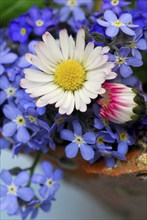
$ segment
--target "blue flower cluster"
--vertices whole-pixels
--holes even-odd
[[[82,127],[78,121],[73,121],[72,124],[74,132],[71,132],[73,131],[67,129],[63,129],[61,132],[61,138],[65,140],[72,142],[66,146],[65,151],[67,157],[70,158],[74,158],[77,154],[79,149],[83,158],[91,163],[93,163],[100,158],[103,157],[108,167],[113,167],[115,163],[115,158],[121,160],[126,160],[126,156],[125,156],[128,151],[128,146],[134,144],[134,140],[127,130],[121,126],[111,124],[111,128],[108,121],[102,121],[96,117],[95,119],[94,117],[94,127],[95,127],[97,131],[93,132],[89,132],[89,131],[84,134],[82,134]],[[111,145],[115,143],[116,141],[116,148],[115,151]],[[97,108],[97,106],[93,108]]]
[[[50,9],[46,8],[42,10],[40,10],[37,6],[33,6],[28,12],[15,19],[10,22],[9,26],[9,30],[8,34],[11,40],[15,42],[26,43],[30,34],[33,32],[35,35],[40,36],[47,30],[49,30],[56,26],[58,22],[57,11],[56,9]]]
[[[36,68],[25,60],[25,54],[30,52],[35,56],[35,46],[41,39],[41,35],[48,31],[52,33],[56,36],[62,27],[69,29],[71,35],[75,36],[81,27],[85,28],[87,44],[91,42],[96,46],[103,46],[104,54],[105,58],[108,59],[108,67],[113,62],[113,71],[118,75],[112,82],[118,82],[132,87],[138,90],[147,100],[143,91],[142,84],[134,74],[136,67],[143,66],[144,62],[143,58],[147,51],[147,21],[145,9],[147,5],[145,0],[136,1],[136,8],[132,10],[130,1],[120,0],[102,0],[101,11],[94,11],[94,4],[100,1],[86,0],[54,0],[54,5],[58,5],[58,9],[45,7],[41,11],[36,5],[29,9],[26,13],[11,21],[8,28],[1,29],[0,50],[1,57],[0,64],[0,101],[3,116],[1,127],[0,150],[7,149],[12,149],[13,158],[21,152],[37,154],[46,154],[49,156],[62,144],[65,148],[65,156],[70,159],[75,157],[80,153],[83,159],[92,164],[102,158],[107,167],[111,168],[117,165],[116,161],[124,161],[130,148],[132,149],[137,137],[137,129],[146,127],[146,118],[137,122],[135,128],[131,123],[120,125],[106,119],[100,116],[100,106],[97,98],[88,105],[87,111],[83,113],[75,110],[71,115],[59,114],[58,110],[55,106],[51,104],[44,107],[37,107],[35,98],[30,96],[21,88],[20,83],[21,79],[24,78],[24,68],[31,68],[36,71]],[[62,178],[62,172],[59,168],[54,171],[52,166],[49,162],[44,161],[41,166],[43,174],[34,174],[34,166],[25,170],[19,171],[14,179],[13,172],[6,170],[2,170],[0,177],[3,183],[0,187],[2,199],[0,205],[1,210],[6,209],[9,215],[13,215],[20,214],[23,220],[27,218],[34,219],[37,215],[39,208],[46,212],[50,210],[55,194],[59,187],[59,182]],[[37,184],[39,188],[37,197],[32,189],[32,184]],[[35,84],[30,84],[24,81],[27,85],[27,90],[33,87],[35,92]],[[126,100],[120,92],[119,97],[124,101]],[[106,99],[106,107],[110,99]],[[71,48],[74,44],[71,38]],[[112,108],[119,107],[112,104]],[[62,158],[56,158],[57,162]],[[124,114],[128,113],[123,109]]]
[[[21,219],[26,219],[29,215],[31,219],[33,219],[37,216],[39,208],[46,212],[50,211],[51,204],[54,199],[55,194],[59,187],[59,182],[62,178],[62,172],[59,168],[54,171],[52,166],[49,162],[45,161],[44,161],[41,166],[44,173],[44,175],[40,174],[35,174],[31,176],[29,171],[25,170],[24,172],[23,170],[19,172],[18,173],[14,179],[14,175],[10,173],[12,173],[15,171],[2,170],[0,174],[0,178],[3,182],[0,186],[2,200],[0,202],[0,210],[2,210],[6,209],[8,214],[11,215],[19,215],[23,218]],[[38,184],[39,190],[39,195],[36,194],[31,186],[32,183]],[[31,172],[32,167],[27,169]],[[40,184],[42,185],[40,189]]]

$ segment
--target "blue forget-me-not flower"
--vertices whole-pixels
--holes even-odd
[[[59,182],[62,178],[63,173],[62,173],[61,169],[57,169],[54,171],[53,172],[53,167],[49,162],[45,161],[44,161],[41,166],[42,170],[44,174],[34,174],[31,181],[36,184],[41,184],[41,188],[39,189],[39,193],[43,199],[50,197],[48,196],[53,196],[58,189],[59,187]]]
[[[63,129],[60,134],[61,134],[61,138],[64,140],[71,141],[71,143],[66,146],[65,151],[67,157],[69,158],[73,158],[78,154],[79,148],[82,156],[85,160],[89,160],[93,158],[94,156],[94,151],[91,145],[95,144],[95,134],[92,132],[86,132],[83,136],[82,131],[82,127],[78,121],[74,120],[72,123],[74,131],[73,133],[72,131],[67,129]]]
[[[101,19],[97,19],[98,24],[102,26],[106,27],[106,35],[110,37],[114,37],[119,33],[119,29],[120,30],[124,33],[128,35],[134,36],[135,35],[135,31],[131,29],[134,28],[138,27],[138,25],[136,25],[132,24],[132,15],[128,13],[125,13],[123,14],[118,18],[115,13],[111,10],[108,10],[104,12],[104,17],[105,21]]]
[[[18,211],[19,207],[18,199],[20,198],[22,200],[28,202],[34,197],[34,193],[32,189],[30,187],[26,187],[26,186],[28,183],[30,176],[28,171],[23,171],[18,174],[14,180],[13,179],[11,173],[7,170],[2,170],[1,174],[0,172],[0,177],[2,181],[3,181],[5,185],[0,185],[1,192],[0,196],[5,198],[0,202],[0,208],[1,210],[6,209],[8,214],[11,215],[15,214]]]

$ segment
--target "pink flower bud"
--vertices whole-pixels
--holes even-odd
[[[133,120],[137,120],[141,114],[143,117],[143,113],[145,109],[145,104],[144,99],[137,91],[132,88],[129,87],[122,84],[114,83],[105,83],[104,82],[103,87],[106,91],[105,93],[100,96],[104,97],[97,101],[99,102],[97,103],[101,105],[100,112],[100,116],[106,119],[118,124],[122,124]]]

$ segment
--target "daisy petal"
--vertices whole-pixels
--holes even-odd
[[[69,39],[69,58],[72,59],[73,59],[74,55],[75,47],[75,42],[72,36],[70,36]]]
[[[85,33],[84,29],[80,29],[77,34],[76,43],[76,45],[74,57],[75,59],[80,61],[81,62],[83,58],[84,51],[85,45]]]
[[[94,46],[93,42],[89,42],[86,47],[84,52],[83,59],[83,63],[86,63],[87,60],[94,48]]]
[[[63,56],[59,47],[60,46],[58,46],[56,41],[50,33],[48,33],[47,37],[47,41],[48,45],[50,48],[52,53],[53,53],[56,60],[56,61],[61,62],[59,61],[63,60]]]
[[[61,49],[64,59],[65,60],[67,60],[69,56],[69,38],[67,32],[67,31],[68,30],[64,29],[60,31],[59,36],[60,43]]]
[[[30,88],[31,89],[25,91],[30,93],[31,90],[31,97],[38,97],[42,95],[46,94],[53,91],[57,89],[57,86],[56,85],[47,83],[48,84],[45,84],[42,86],[34,89],[34,90]]]
[[[31,69],[24,69],[25,76],[28,80],[38,82],[42,83],[40,82],[48,82],[53,81],[53,79],[52,75],[49,75],[37,70]]]

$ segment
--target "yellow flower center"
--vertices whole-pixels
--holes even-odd
[[[100,144],[104,143],[104,137],[103,136],[99,136],[97,139],[97,143]]]
[[[119,136],[119,137],[121,141],[125,141],[127,138],[127,133],[125,132],[121,132]]]
[[[68,0],[67,5],[71,6],[72,7],[76,6],[77,2],[77,0]]]
[[[118,5],[119,4],[119,0],[111,0],[111,4],[114,6]]]
[[[108,126],[109,125],[109,121],[105,119],[102,119],[103,122],[105,126]]]
[[[8,193],[14,195],[16,195],[17,191],[17,187],[13,184],[12,184],[8,186]]]
[[[125,63],[125,58],[119,57],[117,57],[116,62],[119,64],[121,64]]]
[[[8,97],[10,97],[14,95],[16,90],[16,89],[12,87],[8,87],[6,91]]]
[[[21,28],[20,31],[21,35],[25,35],[26,33],[26,29],[25,28]]]
[[[33,207],[36,208],[40,208],[41,204],[39,203],[38,203]]]
[[[129,46],[132,48],[136,48],[136,42],[131,42]]]
[[[86,77],[86,73],[83,66],[77,61],[75,60],[69,59],[69,60],[61,62],[57,67],[55,71],[55,75],[54,82],[64,89],[65,90],[70,91],[74,91],[80,89],[82,87]]]
[[[75,136],[75,140],[74,140],[79,146],[84,143],[84,141],[82,137],[80,136]]]
[[[46,181],[45,185],[49,187],[52,187],[54,184],[53,180],[51,179],[53,178],[48,178]]]
[[[120,20],[116,20],[118,21],[112,22],[113,25],[119,27],[124,25]]]
[[[36,23],[36,26],[40,27],[41,26],[45,23],[41,20],[38,20],[34,23]]]
[[[18,116],[15,121],[16,121],[17,125],[20,126],[21,126],[25,125],[25,121],[24,117],[20,116]]]
[[[30,123],[36,123],[36,118],[31,115],[28,116]]]

